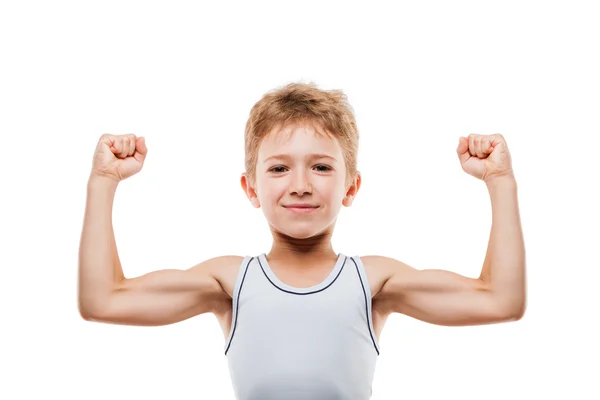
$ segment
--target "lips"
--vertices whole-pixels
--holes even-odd
[[[285,209],[293,213],[297,213],[304,214],[311,213],[320,207],[316,206],[284,206]]]

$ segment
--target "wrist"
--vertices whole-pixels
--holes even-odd
[[[511,168],[511,170],[504,172],[500,174],[494,174],[489,176],[484,179],[484,181],[488,186],[492,185],[510,183],[516,183],[516,181],[513,170]]]
[[[88,181],[88,188],[103,188],[107,189],[116,190],[119,182],[116,180],[106,175],[101,174],[96,172],[91,172]]]

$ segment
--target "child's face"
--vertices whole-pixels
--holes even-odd
[[[312,237],[333,227],[342,204],[349,207],[360,185],[360,175],[349,187],[345,187],[346,169],[342,150],[337,140],[314,132],[314,128],[309,124],[290,125],[276,135],[268,135],[263,139],[259,148],[256,170],[256,187],[251,189],[244,173],[242,180],[242,186],[255,207],[261,207],[272,229],[298,239]],[[299,213],[284,207],[295,203],[308,203],[319,207],[308,213]],[[333,158],[319,156],[311,157],[312,154],[328,155]],[[271,158],[277,155],[288,155],[281,158]]]

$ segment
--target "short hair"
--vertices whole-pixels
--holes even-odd
[[[313,82],[305,83],[293,82],[267,92],[251,109],[245,128],[245,170],[251,183],[255,183],[258,152],[261,140],[276,128],[280,130],[291,124],[300,123],[308,123],[312,125],[318,134],[324,134],[337,139],[342,149],[346,170],[346,185],[350,184],[357,175],[357,159],[359,135],[353,110],[342,90],[322,90]],[[321,132],[319,128],[323,128],[327,132]]]

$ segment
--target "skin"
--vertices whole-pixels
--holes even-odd
[[[492,210],[492,228],[480,276],[473,279],[444,269],[416,269],[398,260],[383,256],[360,256],[369,274],[373,298],[374,327],[378,335],[387,316],[395,312],[438,325],[475,325],[519,320],[524,314],[526,305],[525,250],[518,205],[517,187],[506,142],[501,134],[483,135],[470,134],[467,138],[461,137],[456,151],[462,168],[468,174],[484,182],[489,192]],[[88,185],[88,193],[79,254],[79,309],[82,317],[90,321],[134,325],[162,325],[174,323],[209,311],[217,315],[225,333],[229,332],[233,286],[242,256],[220,256],[202,262],[188,269],[162,269],[132,279],[124,276],[118,255],[111,219],[114,196],[118,183],[140,171],[148,151],[144,139],[131,135],[104,134],[98,143]],[[339,209],[351,206],[361,185],[360,173],[347,185],[342,149],[335,138],[316,134],[315,127],[309,124],[288,125],[282,132],[273,132],[263,139],[259,148],[255,183],[244,173],[241,178],[242,187],[252,205],[263,210],[273,236],[273,245],[267,257],[271,266],[284,273],[288,282],[302,281],[306,284],[321,280],[337,257],[330,244]],[[297,202],[313,203],[320,207],[310,214],[294,214],[283,206]],[[306,158],[314,153],[328,154],[331,158]],[[273,160],[268,158],[276,154],[287,154],[289,158]],[[465,243],[463,251],[469,251],[469,244]]]
[[[251,182],[247,174],[242,174],[241,185],[251,204],[256,208],[261,208],[268,222],[273,238],[272,246],[267,259],[286,265],[286,269],[297,270],[306,269],[307,265],[316,266],[327,264],[337,259],[337,255],[332,248],[331,239],[341,206],[350,207],[360,187],[361,181],[360,173],[350,184],[346,184],[346,170],[342,149],[337,139],[316,133],[315,127],[310,124],[300,123],[287,127],[278,134],[271,133],[263,139],[259,148],[256,169],[256,182]],[[286,209],[284,205],[301,202],[315,204],[319,206],[315,211],[309,214],[297,214]],[[311,157],[312,154],[324,154],[333,158]],[[269,158],[281,154],[289,156],[284,158]]]
[[[480,277],[472,278],[442,269],[419,270],[393,258],[382,256],[362,256],[363,262],[383,277],[382,284],[373,297],[373,308],[383,321],[393,312],[401,313],[429,323],[451,326],[477,325],[519,320],[525,313],[525,251],[519,216],[516,184],[508,148],[502,135],[484,135],[470,134],[467,138],[461,137],[456,151],[463,171],[485,182],[491,196],[493,224],[485,260]],[[257,208],[262,208],[272,233],[273,243],[267,258],[279,265],[284,265],[287,272],[297,276],[307,273],[307,265],[316,270],[335,261],[336,255],[331,246],[331,238],[337,217],[342,205],[350,207],[360,187],[360,173],[349,185],[345,185],[346,172],[341,147],[335,138],[317,135],[313,124],[299,123],[271,133],[264,138],[259,148],[255,182],[251,182],[246,172],[242,175],[241,185],[252,205]],[[308,215],[295,215],[282,206],[296,202],[306,202],[320,205],[316,211]],[[314,153],[326,153],[335,159],[312,159],[306,157]],[[332,167],[331,171],[319,172],[318,165]],[[275,154],[286,154],[287,158],[270,159]]]

